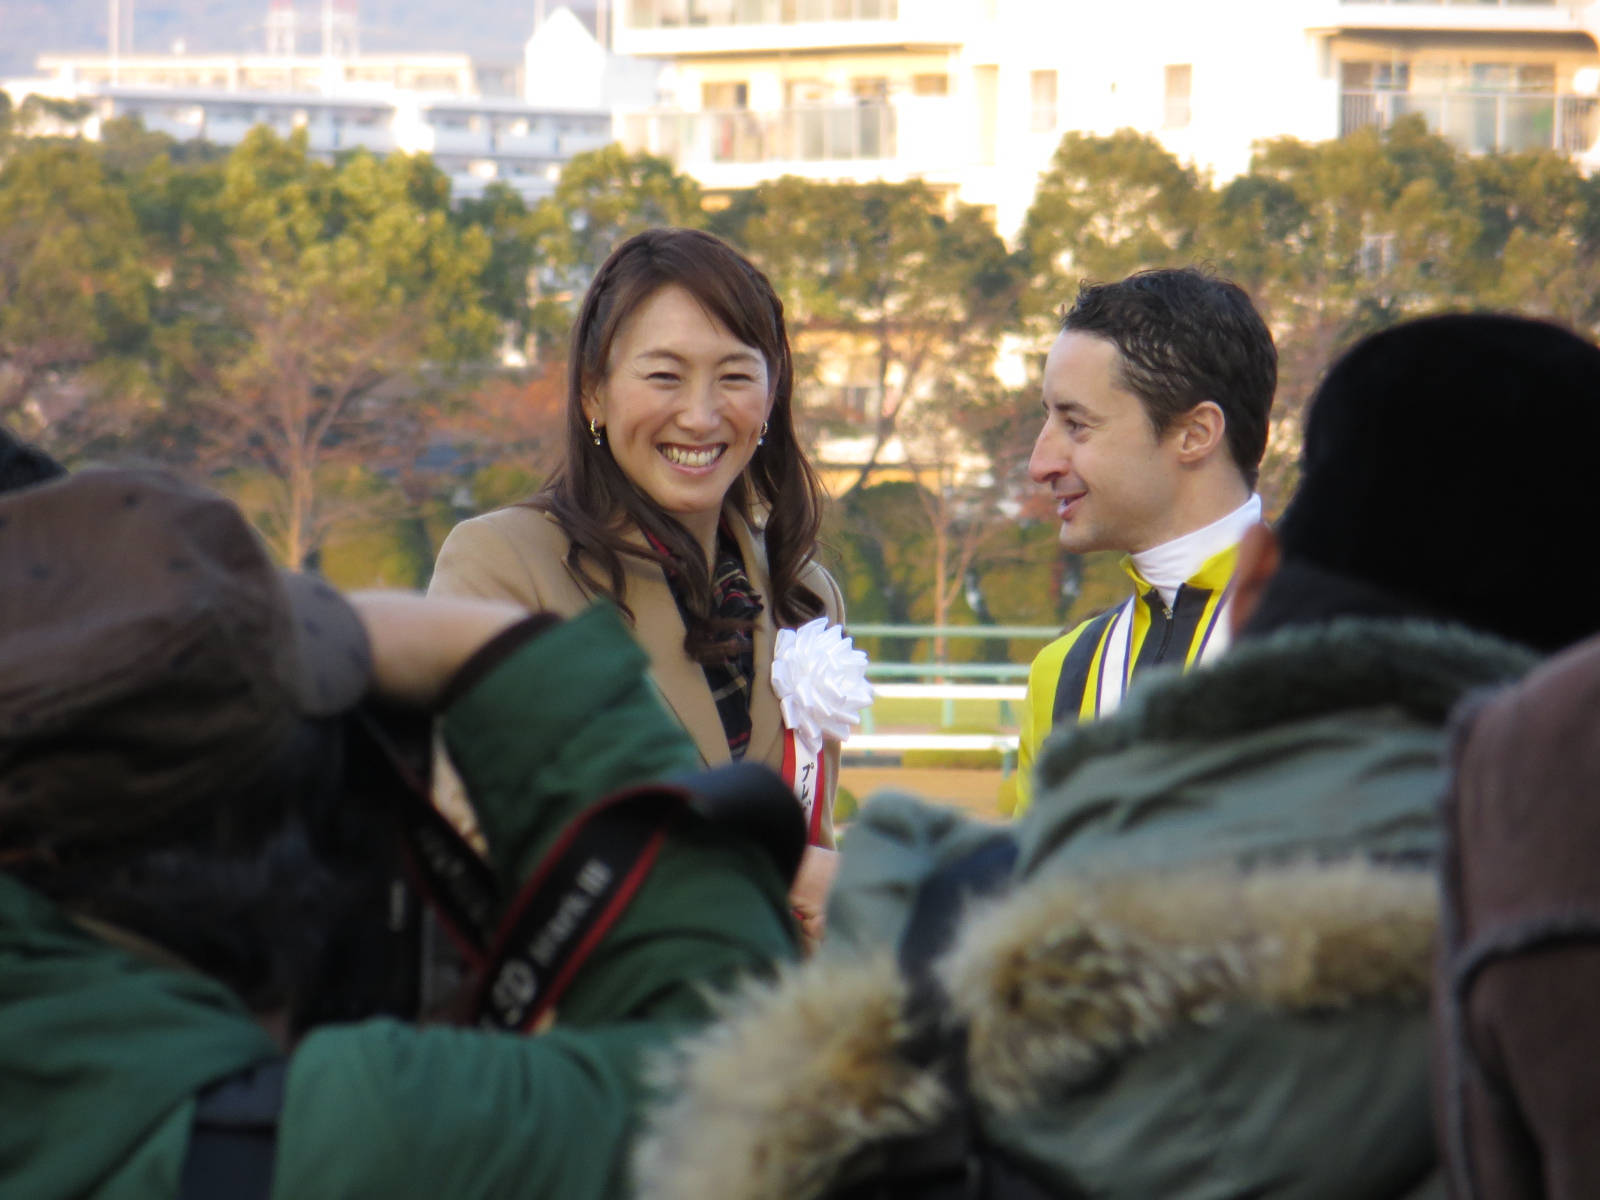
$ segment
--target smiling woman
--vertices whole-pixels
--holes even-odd
[[[843,602],[836,584],[815,559],[823,491],[795,436],[792,414],[793,369],[781,303],[763,274],[725,243],[701,231],[657,228],[618,246],[591,284],[574,327],[569,359],[566,458],[548,486],[526,503],[468,520],[451,532],[440,552],[430,592],[515,600],[528,609],[570,615],[604,597],[619,605],[651,660],[655,682],[710,767],[740,758],[784,769],[787,739],[770,675],[777,632],[822,616],[842,624]],[[793,901],[810,934],[817,937],[832,855],[813,851],[803,865]],[[809,813],[814,845],[825,850],[833,845],[832,810],[840,746],[833,740],[823,750],[823,786]]]
[[[713,561],[724,499],[762,445],[774,399],[766,361],[759,349],[743,343],[688,290],[670,283],[653,293],[620,328],[611,346],[604,378],[584,397],[583,408],[593,430],[591,437],[606,441],[621,472],[663,512],[675,518],[698,541],[707,562]]]

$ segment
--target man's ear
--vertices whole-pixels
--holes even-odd
[[[1206,459],[1223,447],[1226,435],[1226,418],[1219,405],[1208,400],[1197,404],[1178,419],[1175,429],[1180,462],[1197,463]]]
[[[1247,530],[1239,545],[1231,587],[1230,621],[1232,634],[1236,637],[1254,614],[1267,585],[1278,569],[1281,557],[1278,541],[1272,529],[1266,523],[1258,523]]]

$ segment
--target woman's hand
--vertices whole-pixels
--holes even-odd
[[[825,935],[827,900],[838,869],[838,852],[810,844],[805,851],[790,894],[790,903],[801,926],[805,949],[808,954],[814,952]]]

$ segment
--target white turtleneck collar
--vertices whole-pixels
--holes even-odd
[[[1246,530],[1261,520],[1262,504],[1260,496],[1253,493],[1243,505],[1208,525],[1167,542],[1130,556],[1134,568],[1141,577],[1157,589],[1167,605],[1173,604],[1177,589],[1200,569],[1206,561],[1242,540]]]

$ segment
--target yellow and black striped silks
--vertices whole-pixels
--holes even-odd
[[[1032,662],[1022,717],[1017,780],[1019,813],[1031,800],[1031,773],[1041,745],[1057,723],[1089,720],[1116,710],[1133,681],[1156,666],[1177,664],[1185,669],[1218,655],[1230,641],[1227,614],[1231,594],[1229,585],[1237,558],[1237,545],[1211,556],[1178,590],[1169,608],[1156,588],[1140,576],[1128,557],[1122,563],[1134,583],[1134,592],[1124,604],[1090,618],[1044,648]]]

